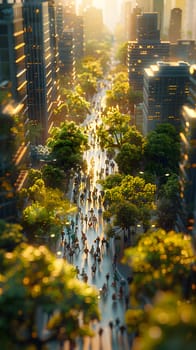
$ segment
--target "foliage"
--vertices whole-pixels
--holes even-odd
[[[163,124],[158,126],[155,130],[148,134],[147,137],[144,152],[145,161],[146,167],[145,165],[146,170],[156,175],[156,176],[160,185],[165,181],[165,173],[178,173],[178,165],[180,158],[180,145],[179,136],[177,132],[173,126],[169,124]]]
[[[118,166],[120,173],[128,174],[132,174],[132,175],[136,174],[141,167],[141,164],[143,152],[142,148],[130,143],[125,143],[121,148],[120,152],[119,152],[115,158],[115,160]]]
[[[65,178],[64,174],[59,168],[49,164],[48,165],[44,165],[42,169],[42,175],[45,183],[47,187],[54,188],[58,188],[63,190],[65,187]]]
[[[33,243],[36,237],[36,242],[47,242],[51,234],[55,234],[57,238],[62,229],[67,216],[74,208],[70,206],[70,203],[65,198],[63,192],[57,189],[47,188],[43,180],[38,178],[33,185],[29,187],[26,194],[28,201],[29,205],[23,210],[22,222],[29,241]]]
[[[1,274],[1,283],[0,306],[1,310],[0,321],[0,327],[1,347],[4,349],[30,349],[30,346],[35,349],[41,349],[43,345],[50,340],[64,339],[74,339],[79,335],[83,336],[91,334],[89,323],[91,319],[99,318],[97,303],[97,292],[91,287],[76,278],[76,274],[73,267],[61,259],[55,259],[43,245],[36,249],[31,246],[22,245],[13,252],[6,255],[9,265],[9,267],[5,274]],[[40,335],[40,325],[39,318],[45,312],[52,315],[48,322],[47,327],[50,331],[43,340]],[[78,323],[82,311],[83,317],[83,324]]]
[[[87,146],[87,137],[82,131],[80,127],[76,126],[76,124],[72,122],[68,123],[61,123],[61,127],[52,129],[50,138],[48,139],[47,143],[51,150],[51,157],[56,160],[56,166],[68,173],[72,170],[76,170],[80,166],[82,165],[83,160],[82,155]]]
[[[126,224],[126,228],[129,228],[128,221],[131,225],[135,225],[137,221],[141,221],[146,229],[150,218],[150,212],[153,207],[154,197],[156,186],[149,183],[146,183],[144,179],[138,177],[134,177],[130,175],[124,176],[117,174],[113,174],[104,179],[101,183],[105,191],[104,199],[107,209],[107,215],[111,218],[115,213],[117,222],[123,227],[123,219]]]
[[[97,81],[96,77],[93,76],[92,73],[88,72],[84,72],[80,74],[78,74],[78,82],[81,87],[81,88],[84,93],[87,100],[91,99],[93,96],[97,91]]]
[[[125,251],[124,261],[130,265],[133,271],[133,282],[131,286],[131,293],[133,297],[133,302],[141,297],[150,298],[150,299],[155,295],[158,290],[175,290],[180,293],[190,273],[191,265],[194,263],[195,259],[190,237],[174,231],[167,232],[160,229],[159,230],[145,234],[141,237],[136,247],[130,248]]]
[[[128,115],[124,115],[119,112],[119,110],[114,108],[114,109],[109,110],[106,115],[106,116],[101,117],[103,122],[98,129],[97,133],[99,138],[100,138],[100,144],[102,148],[115,148],[113,147],[120,149],[122,145],[122,144],[126,142],[128,137],[129,125],[130,118]]]
[[[126,66],[127,64],[127,58],[128,46],[128,42],[125,42],[121,44],[118,49],[116,55],[116,59],[118,59],[119,60],[121,64]]]
[[[6,222],[2,220],[0,220],[0,249],[2,249],[9,252],[14,250],[16,246],[25,241],[25,238],[22,232],[22,227],[18,224],[11,224]]]
[[[163,185],[160,188],[157,206],[157,219],[159,227],[160,227],[168,231],[169,230],[174,229],[179,215],[183,217],[182,203],[180,197],[180,188],[178,176],[176,174],[172,174],[172,175],[167,177],[167,182]]]
[[[145,314],[145,320],[141,321],[140,315],[135,315],[138,317],[140,325],[139,328],[139,337],[135,339],[133,346],[133,350],[166,350],[170,349],[175,350],[185,350],[183,349],[192,350],[196,348],[196,320],[195,316],[196,310],[196,303],[188,303],[179,299],[176,295],[170,292],[171,293],[159,293],[156,297],[153,307],[147,307]],[[131,315],[131,319],[134,321],[133,315]],[[130,318],[128,314],[128,322]]]
[[[118,174],[112,174],[108,176],[103,180],[98,181],[102,184],[102,185],[104,189],[111,189],[116,186],[120,185],[123,178],[122,175],[121,175],[117,173]]]
[[[156,186],[152,184],[148,183],[145,183],[145,180],[139,177],[134,177],[130,175],[126,175],[128,176],[123,177],[121,182],[120,185],[114,187],[106,192],[106,197],[111,203],[115,202],[117,203],[123,199],[127,200],[136,205],[139,207],[146,206],[144,205],[149,206],[151,207],[154,200],[154,195]]]
[[[61,122],[65,121],[65,119],[70,118],[68,119],[74,121],[77,123],[82,123],[89,111],[90,106],[89,104],[84,97],[77,91],[79,90],[69,90],[64,88],[61,93],[61,97],[63,101],[56,111],[57,118],[61,118]]]
[[[115,220],[115,224],[121,227],[129,230],[130,226],[134,226],[136,223],[139,217],[139,211],[136,205],[133,204],[128,201],[122,201],[114,206]]]

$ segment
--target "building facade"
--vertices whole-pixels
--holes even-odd
[[[37,134],[35,138],[32,142],[36,144],[44,144],[48,136],[48,131],[52,124],[52,119],[54,108],[53,91],[55,86],[53,82],[52,57],[51,50],[49,16],[48,2],[37,0],[25,0],[23,6],[23,12],[25,37],[25,49],[27,73],[27,87],[28,101],[29,117],[33,128],[36,129]]]
[[[23,26],[22,1],[9,1],[5,0],[0,3],[0,219],[4,219],[8,221],[17,221],[18,212],[17,207],[17,193],[24,185],[27,178],[27,169],[29,161],[29,145],[27,141],[28,131],[27,127],[28,123],[27,92],[27,86],[25,60],[24,47],[25,47]]]
[[[143,107],[145,130],[145,134],[155,129],[158,123],[170,123],[180,130],[181,126],[181,108],[187,101],[189,94],[189,80],[190,76],[189,69],[189,64],[184,62],[167,63],[165,62],[158,62],[156,65],[152,65],[148,68],[145,69],[144,78],[143,100],[144,99]]]
[[[158,28],[158,17],[157,13],[144,13],[141,15],[137,16],[137,41],[130,41],[128,44],[128,61],[129,83],[133,89],[143,91],[143,79],[144,69],[154,63],[161,60],[167,60],[169,56],[169,42],[164,42],[160,40],[160,32]]]

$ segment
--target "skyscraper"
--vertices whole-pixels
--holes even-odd
[[[144,70],[144,88],[143,93],[144,101],[143,105],[145,129],[145,134],[155,129],[156,125],[162,123],[171,123],[179,130],[181,126],[181,108],[187,101],[189,93],[189,64],[182,62],[169,63],[165,62],[159,62],[155,65],[152,65]]]
[[[23,26],[22,5],[21,1],[12,1],[4,0],[0,5],[0,218],[10,221],[17,221],[17,216],[16,193],[21,189],[24,184],[27,177],[27,168],[29,152],[28,143],[26,139],[27,133],[28,116],[27,103],[27,87],[25,61],[24,47],[25,47]]]
[[[182,21],[182,10],[179,8],[173,8],[171,11],[170,21],[169,34],[169,40],[172,42],[170,43],[175,43],[178,42],[176,41],[181,39],[181,35]]]
[[[53,95],[54,83],[52,79],[52,61],[50,35],[49,15],[48,2],[39,0],[24,0],[23,11],[24,20],[25,38],[26,68],[27,66],[27,88],[28,98],[29,118],[36,129],[37,127],[37,137],[35,141],[37,144],[42,143],[44,144],[48,136],[48,131],[52,124],[52,117],[54,105],[53,104]]]
[[[143,90],[143,77],[144,69],[157,61],[167,59],[169,55],[169,42],[160,41],[160,32],[158,28],[158,13],[144,13],[141,15],[137,16],[137,40],[128,42],[128,60],[129,80],[131,87],[137,90]]]

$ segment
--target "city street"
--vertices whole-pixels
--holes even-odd
[[[102,151],[99,146],[95,132],[97,126],[101,121],[100,114],[101,106],[104,102],[105,89],[96,95],[92,113],[83,124],[88,134],[90,149],[84,153],[84,158],[87,162],[88,166],[87,174],[78,184],[78,176],[75,177],[72,192],[72,201],[77,203],[79,211],[75,216],[68,219],[73,224],[72,231],[68,231],[65,227],[65,244],[61,251],[61,256],[64,257],[78,268],[78,278],[85,281],[94,286],[100,291],[99,302],[101,317],[101,322],[95,322],[92,326],[97,335],[92,339],[86,338],[84,344],[79,343],[77,349],[86,350],[95,349],[104,350],[124,350],[129,349],[125,328],[125,315],[128,292],[128,286],[124,282],[123,276],[119,274],[114,263],[115,248],[113,243],[113,239],[107,240],[108,243],[104,242],[106,238],[104,230],[106,224],[103,219],[103,203],[101,193],[101,185],[97,183],[98,179],[117,170],[116,166],[111,166],[112,163],[107,164],[106,157],[106,151]],[[78,237],[77,250],[73,248],[74,252],[71,256],[69,249],[66,249],[66,244],[72,245],[72,238]],[[108,322],[113,323],[113,331]],[[70,349],[66,343],[64,349]],[[76,196],[75,188],[79,188]],[[101,252],[95,257],[96,251]],[[86,239],[83,240],[84,235]]]

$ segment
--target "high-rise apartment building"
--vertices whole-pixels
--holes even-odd
[[[16,194],[23,186],[27,177],[27,167],[29,155],[29,146],[27,142],[27,128],[28,120],[27,97],[27,87],[25,61],[24,47],[25,47],[23,26],[22,5],[22,1],[11,1],[5,0],[0,2],[0,218],[10,221],[17,221],[17,214]]]
[[[169,39],[171,43],[176,43],[178,39],[179,40],[181,39],[181,35],[182,21],[182,10],[179,8],[173,8],[171,11],[170,21],[169,32]]]
[[[196,166],[196,66],[194,65],[190,67],[190,89],[189,104],[183,106],[182,111],[182,132],[180,133],[181,139],[181,154],[180,173],[180,177],[181,197],[183,201],[185,210],[185,226],[188,232],[195,235],[196,231]]]
[[[170,60],[175,61],[185,61],[189,63],[190,64],[194,64],[196,61],[196,44],[195,40],[179,40],[175,43],[170,45]]]
[[[142,11],[140,7],[136,6],[133,10],[130,17],[130,33],[129,40],[132,41],[136,41],[137,37],[137,16],[140,15],[141,15]]]
[[[190,76],[189,69],[189,64],[184,62],[166,63],[168,62],[159,62],[155,65],[152,65],[148,68],[145,69],[144,75],[143,106],[145,129],[145,134],[155,129],[157,124],[164,123],[170,123],[176,127],[179,130],[181,126],[181,108],[187,101],[189,93],[189,80]]]
[[[27,87],[28,101],[29,117],[32,123],[37,130],[37,136],[35,141],[36,145],[40,143],[44,144],[48,136],[48,131],[52,124],[52,118],[54,109],[53,90],[55,85],[54,85],[52,73],[52,60],[50,34],[49,16],[48,1],[34,0],[24,0],[23,9],[25,40],[26,68],[27,66]]]
[[[161,60],[167,60],[169,56],[169,42],[161,41],[160,38],[160,32],[158,28],[158,13],[144,13],[141,15],[137,16],[137,40],[128,42],[128,59],[129,81],[131,86],[136,90],[143,90],[143,79],[144,69],[154,63]]]
[[[99,40],[101,40],[103,37],[103,28],[104,30],[103,21],[103,13],[101,9],[98,9],[94,7],[89,7],[88,9],[87,7],[84,13],[84,37],[86,41],[94,39]]]

